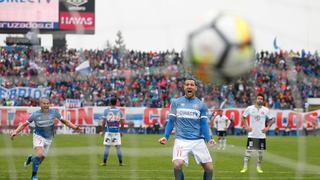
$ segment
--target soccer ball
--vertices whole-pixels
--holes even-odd
[[[189,34],[187,41],[187,46],[184,59],[185,63],[189,68],[194,76],[207,83],[216,82],[228,82],[244,74],[249,72],[254,62],[254,49],[250,27],[247,21],[246,21],[240,16],[229,14],[220,14],[210,22],[205,24]]]

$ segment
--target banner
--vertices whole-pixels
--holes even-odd
[[[320,109],[318,110],[305,113],[300,113],[289,110],[271,110],[272,117],[275,117],[275,121],[270,130],[274,130],[276,127],[283,131],[288,125],[292,130],[305,128],[310,129],[319,128],[320,116]],[[152,125],[156,122],[158,122],[162,128],[166,122],[166,118],[169,111],[169,108],[155,108],[133,107],[120,107],[125,119],[126,128],[129,122],[134,122],[134,127],[138,127],[141,125],[145,127]],[[62,116],[66,119],[77,125],[85,126],[97,126],[101,125],[101,118],[106,107],[86,107],[69,109],[65,109],[65,107],[51,107],[61,113]],[[17,126],[26,121],[32,112],[36,111],[40,107],[0,107],[0,127]],[[225,109],[224,114],[232,120],[235,128],[242,129],[243,125],[241,119],[241,115],[245,109]],[[210,123],[212,126],[215,116],[210,118]],[[215,109],[209,110],[212,112],[220,111]],[[62,125],[58,120],[55,125]]]
[[[58,23],[50,22],[9,22],[3,21],[5,22],[0,22],[0,28],[5,29],[5,28],[12,29],[57,29],[59,25]]]
[[[94,34],[95,30],[95,0],[60,0],[59,7],[59,29],[65,31],[69,33],[84,34],[82,33],[89,34]]]
[[[81,106],[81,100],[79,99],[66,99],[65,103],[65,107],[68,108],[80,108]]]
[[[94,13],[80,13],[64,12],[60,12],[59,17],[60,15],[60,21],[59,26],[61,30],[74,30],[78,29],[85,30],[90,30],[94,31],[95,25]]]
[[[58,27],[59,15],[59,0],[42,0],[30,1],[32,0],[26,1],[0,0],[0,7],[1,11],[0,16],[0,23],[5,23],[3,28],[12,28],[17,29],[32,28],[36,27],[42,29],[42,28],[47,29],[54,29]]]
[[[48,97],[50,93],[50,87],[39,88],[23,87],[16,87],[8,89],[1,86],[0,87],[0,99],[6,98],[7,99],[14,99],[18,97],[30,97],[35,98]]]

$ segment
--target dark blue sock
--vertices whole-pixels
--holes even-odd
[[[37,156],[33,156],[32,161],[33,165],[32,163],[32,176],[36,176],[38,171],[39,166],[41,161],[41,158]]]
[[[184,180],[184,175],[182,169],[174,169],[174,172],[175,180]]]
[[[184,180],[184,174],[182,170],[181,171],[181,180]]]
[[[103,162],[106,163],[107,161],[110,148],[111,147],[107,145],[106,147],[105,145],[104,155]]]
[[[117,145],[116,147],[118,159],[120,164],[121,162],[122,164],[122,152],[120,148],[121,147]]]
[[[212,180],[213,174],[213,172],[211,171],[204,171],[203,178],[203,180]]]

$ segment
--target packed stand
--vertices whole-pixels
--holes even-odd
[[[63,106],[66,98],[81,100],[83,106],[107,106],[111,96],[117,95],[120,101],[118,105],[130,107],[169,107],[171,99],[178,97],[183,94],[183,80],[188,75],[183,68],[183,53],[178,53],[174,51],[158,52],[147,52],[120,50],[116,48],[100,50],[55,50],[5,47],[0,49],[0,72],[1,76],[0,83],[3,88],[9,88],[22,86],[35,87],[51,87],[50,99],[54,105]],[[320,65],[318,53],[302,52],[274,52],[260,51],[256,57],[256,64],[252,71],[251,76],[241,77],[232,83],[220,85],[212,84],[200,84],[198,96],[202,97],[207,102],[209,106],[219,108],[222,104],[223,108],[245,107],[251,104],[255,93],[264,93],[267,99],[266,106],[276,109],[291,109],[304,106],[307,97],[320,97]],[[38,99],[18,97],[12,100],[4,98],[0,100],[0,104],[4,106],[38,106]],[[76,67],[88,59],[92,71],[88,74],[76,72]]]

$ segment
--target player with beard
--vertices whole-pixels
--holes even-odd
[[[247,145],[244,160],[244,164],[243,169],[239,172],[244,173],[247,171],[248,167],[248,163],[250,159],[251,153],[256,150],[258,154],[257,163],[256,169],[258,173],[263,173],[261,166],[263,155],[264,150],[266,150],[266,134],[271,126],[274,122],[274,118],[270,115],[270,112],[268,108],[263,106],[264,100],[264,95],[259,93],[256,97],[256,101],[255,105],[248,106],[245,110],[242,116],[242,120],[244,124],[244,128],[248,133]],[[247,121],[248,116],[249,118],[249,124]]]
[[[172,101],[165,130],[164,137],[160,138],[159,141],[162,144],[166,144],[173,129],[175,126],[175,135],[173,151],[173,163],[175,180],[184,180],[184,175],[182,169],[183,164],[188,165],[188,154],[192,153],[197,163],[201,165],[204,170],[203,179],[206,180],[211,180],[213,176],[213,168],[212,159],[207,147],[206,142],[210,145],[216,144],[215,142],[210,136],[209,131],[207,112],[207,105],[195,96],[197,89],[197,84],[194,79],[190,78],[185,80],[184,85],[184,89],[185,95]]]

